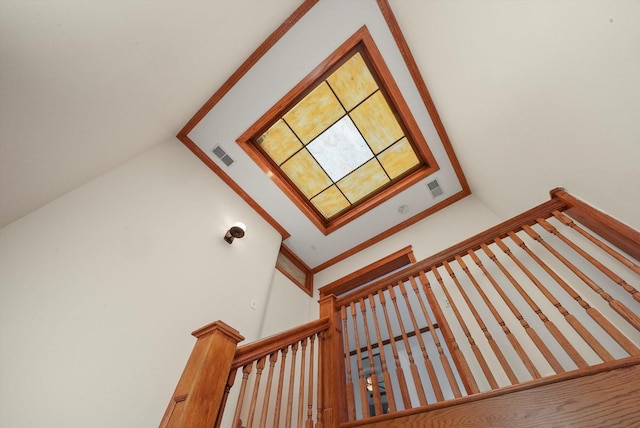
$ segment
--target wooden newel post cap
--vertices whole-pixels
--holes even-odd
[[[216,333],[220,333],[228,337],[236,343],[239,343],[245,339],[238,331],[222,321],[218,320],[196,330],[192,332],[193,336],[199,339],[205,336]]]

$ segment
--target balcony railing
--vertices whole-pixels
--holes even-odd
[[[603,371],[640,361],[640,234],[558,189],[553,191],[551,200],[459,244],[382,279],[338,296],[321,294],[319,320],[274,337],[227,352],[221,362],[221,352],[216,348],[217,377],[210,373],[212,363],[198,349],[198,342],[161,426],[187,426],[278,427],[359,426],[403,414],[457,404],[488,394],[498,394]],[[188,419],[194,411],[209,415],[201,426]],[[233,333],[224,338],[225,343],[239,340]],[[218,385],[206,389],[200,382]],[[197,397],[207,389],[207,398]]]

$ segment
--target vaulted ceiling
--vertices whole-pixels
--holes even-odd
[[[640,3],[632,1],[600,2],[518,1],[444,1],[390,0],[390,5],[432,97],[472,191],[491,210],[504,219],[546,199],[549,190],[560,185],[634,227],[640,228],[640,204],[638,196],[640,149],[640,28]],[[302,2],[298,0],[191,1],[183,2],[169,0],[124,2],[3,0],[0,4],[0,225],[6,225],[160,143],[172,140],[194,113]]]

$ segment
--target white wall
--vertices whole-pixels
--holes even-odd
[[[272,283],[267,300],[266,308],[260,333],[260,337],[267,337],[298,326],[307,322],[318,318],[317,300],[313,299],[290,280],[286,276],[276,269],[273,276]]]
[[[260,303],[256,311],[249,308],[250,299],[266,302],[281,237],[177,141],[168,141],[0,230],[0,426],[4,428],[35,427],[150,427],[158,424],[195,341],[189,332],[220,318],[241,332],[249,341],[258,338],[266,305]],[[247,236],[230,246],[221,239],[227,227],[237,220],[247,223]]]
[[[493,213],[478,199],[473,194],[448,207],[364,250],[347,259],[324,270],[314,276],[314,285],[316,289],[345,276],[358,269],[363,267],[411,244],[415,256],[418,261],[430,256],[503,221]]]

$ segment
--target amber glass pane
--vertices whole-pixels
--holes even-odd
[[[370,72],[360,53],[356,53],[353,57],[326,79],[348,112],[350,110],[378,89],[377,84]]]
[[[377,157],[389,176],[393,179],[399,176],[419,164],[419,160],[416,155],[412,147],[406,138],[404,138],[389,148]]]
[[[356,202],[380,187],[390,181],[385,172],[380,165],[377,160],[373,159],[355,171],[338,182],[337,185],[349,200],[352,204]]]
[[[302,147],[302,144],[283,120],[279,120],[256,141],[261,148],[279,165],[287,159]]]
[[[346,113],[326,82],[323,82],[308,95],[304,98],[284,116],[285,120],[302,141],[305,145],[334,123]]]
[[[324,191],[311,200],[311,203],[322,213],[326,220],[350,205],[349,201],[344,196],[334,185]]]
[[[404,136],[403,131],[386,101],[383,95],[378,91],[349,114],[375,154],[379,153],[390,145]]]
[[[285,173],[296,185],[303,193],[307,198],[311,198],[324,189],[333,183],[315,160],[306,150],[302,150],[282,165],[282,169]]]

